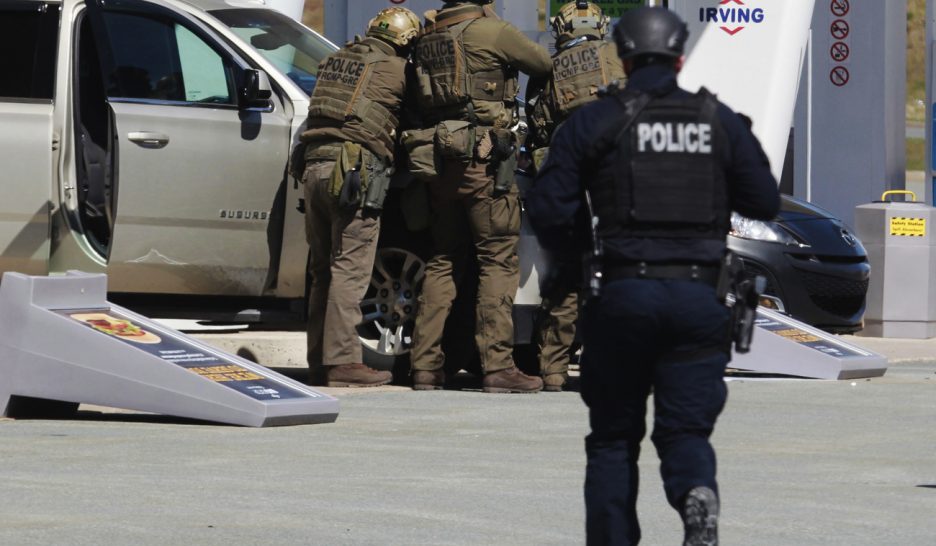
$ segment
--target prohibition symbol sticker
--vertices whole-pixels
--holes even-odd
[[[833,84],[839,87],[841,87],[847,84],[850,78],[850,74],[847,68],[842,66],[837,66],[832,69],[830,75],[830,79]]]
[[[849,24],[844,19],[838,19],[832,22],[831,29],[830,29],[832,36],[838,40],[842,40],[846,38],[849,34],[850,30]]]
[[[832,13],[836,16],[841,17],[845,16],[849,12],[850,8],[850,4],[849,0],[832,0],[830,8]]]
[[[850,53],[850,49],[848,45],[844,42],[839,41],[834,43],[831,47],[830,52],[832,59],[837,62],[843,62],[848,58]]]

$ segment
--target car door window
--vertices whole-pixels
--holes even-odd
[[[316,82],[319,63],[328,55],[334,52],[336,48],[316,34],[281,13],[266,9],[241,8],[216,10],[209,12],[226,25],[241,38],[249,43],[262,55],[297,84],[307,95],[311,93]]]
[[[10,1],[0,3],[0,50],[5,52],[0,59],[0,100],[11,99],[47,102],[53,98],[53,89],[56,55],[56,43],[59,21],[59,6],[54,4],[41,4]]]
[[[233,81],[233,66],[191,30],[176,22],[126,13],[106,12],[104,17],[112,58],[112,72],[106,77],[107,93],[110,98],[165,101],[204,104],[236,104]]]

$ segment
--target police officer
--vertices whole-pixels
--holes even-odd
[[[629,80],[623,92],[599,100],[576,111],[553,138],[549,158],[527,198],[527,210],[540,243],[556,253],[577,254],[593,246],[579,238],[589,219],[578,216],[591,201],[600,253],[589,250],[602,270],[601,287],[583,309],[582,396],[589,409],[591,432],[586,439],[587,466],[585,488],[587,540],[589,544],[636,544],[641,537],[636,511],[639,445],[645,433],[646,401],[652,388],[655,408],[652,440],[659,454],[666,498],[683,517],[686,545],[717,545],[718,489],[715,478],[715,453],[708,440],[727,397],[723,373],[730,356],[729,311],[717,298],[715,288],[732,210],[748,217],[765,220],[774,217],[780,207],[777,187],[759,143],[739,117],[704,89],[694,95],[679,88],[676,79],[689,30],[678,16],[663,8],[640,8],[626,12],[613,32]]]
[[[383,385],[392,380],[391,372],[373,370],[362,363],[362,351],[356,329],[362,318],[360,303],[367,290],[375,258],[380,223],[379,214],[387,189],[403,99],[413,78],[412,69],[406,59],[421,28],[420,19],[409,9],[394,7],[383,10],[369,22],[365,38],[358,38],[320,63],[316,86],[310,98],[307,129],[301,136],[305,149],[304,191],[306,207],[306,230],[311,252],[308,336],[308,359],[313,382],[335,387]]]
[[[426,27],[414,53],[420,85],[420,111],[427,127],[436,126],[436,152],[440,159],[440,178],[429,185],[433,213],[432,226],[434,253],[427,265],[414,334],[414,345],[411,353],[414,388],[420,390],[441,389],[445,381],[442,333],[456,295],[456,279],[462,279],[474,251],[480,271],[476,309],[476,340],[485,374],[483,385],[485,392],[534,392],[542,389],[542,380],[522,374],[515,366],[512,357],[513,336],[512,303],[519,281],[518,246],[520,222],[520,204],[512,176],[516,163],[516,138],[509,128],[515,120],[519,70],[535,76],[547,76],[552,66],[547,52],[508,23],[497,18],[489,8],[492,0],[447,1],[440,10],[427,12]]]
[[[531,130],[526,147],[533,152],[537,166],[541,166],[552,135],[558,125],[580,107],[598,99],[600,91],[610,85],[622,87],[626,78],[614,43],[603,40],[608,30],[609,19],[597,4],[581,0],[564,4],[551,22],[553,34],[556,40],[551,78],[531,78],[527,91],[527,118]],[[535,335],[539,351],[540,370],[546,391],[561,391],[567,380],[571,346],[574,341],[578,311],[577,306],[576,280],[580,278],[581,268],[575,264],[561,264],[553,260],[547,282],[543,283],[544,301],[543,315],[537,322]]]

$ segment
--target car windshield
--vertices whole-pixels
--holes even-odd
[[[211,14],[227,26],[242,39],[249,43],[262,55],[309,95],[315,85],[319,62],[336,48],[319,36],[288,17],[273,10],[261,9],[228,9],[211,11]]]

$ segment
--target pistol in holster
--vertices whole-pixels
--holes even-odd
[[[757,316],[757,309],[761,295],[766,287],[766,278],[760,275],[754,275],[745,271],[740,259],[729,250],[724,257],[716,290],[717,297],[731,309],[731,340],[734,344],[735,351],[740,354],[749,352]]]
[[[508,129],[491,129],[490,134],[493,146],[491,155],[495,170],[494,196],[502,195],[510,192],[515,181],[515,173],[517,166],[517,144],[516,135]]]

